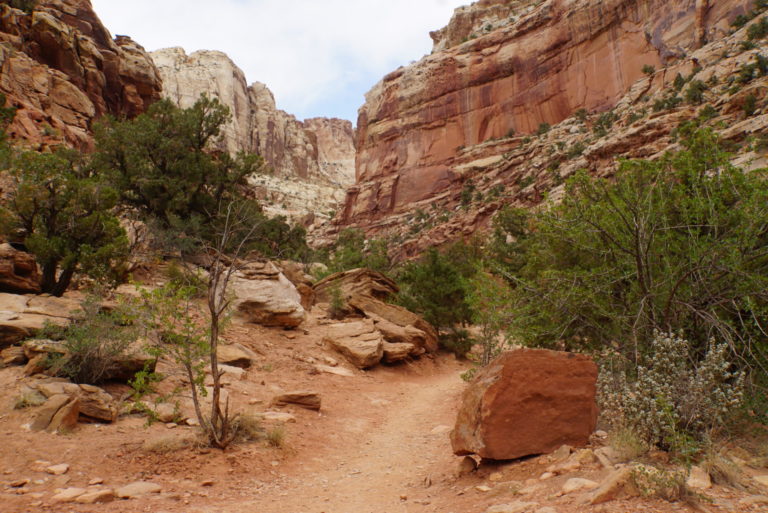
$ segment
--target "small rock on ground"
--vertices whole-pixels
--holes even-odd
[[[161,490],[161,486],[155,483],[142,481],[138,481],[120,488],[115,491],[116,496],[122,499],[128,499],[154,493],[159,493]]]

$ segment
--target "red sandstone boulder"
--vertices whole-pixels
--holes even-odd
[[[33,255],[14,249],[11,245],[7,244],[0,244],[0,292],[4,292],[21,294],[30,293],[40,293],[40,276],[36,261]]]
[[[504,460],[551,452],[565,444],[577,446],[586,444],[596,425],[598,411],[595,398],[598,368],[588,356],[578,354],[535,349],[520,349],[505,353],[479,372],[464,394],[462,404],[451,438],[454,453],[458,455],[476,454],[487,459]]]

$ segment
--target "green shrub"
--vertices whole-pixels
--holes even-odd
[[[753,116],[757,110],[757,97],[753,94],[749,94],[746,98],[743,106],[743,110],[746,116],[749,117]]]
[[[657,100],[654,104],[653,107],[654,112],[673,109],[677,107],[682,103],[683,99],[676,95],[669,95]]]
[[[731,344],[741,363],[754,371],[751,377],[758,378],[768,366],[768,345],[759,327],[768,324],[768,262],[764,253],[768,237],[759,219],[768,219],[768,183],[765,169],[746,173],[730,165],[729,157],[712,131],[685,125],[678,130],[683,150],[653,161],[624,161],[613,180],[594,178],[583,172],[570,179],[562,202],[518,224],[523,233],[505,247],[504,261],[514,263],[509,270],[515,284],[514,315],[510,316],[510,327],[516,340],[529,345],[583,349],[617,344],[623,355],[643,354],[654,330],[683,329],[700,352],[714,333]]]
[[[642,71],[645,74],[649,76],[653,75],[656,71],[655,67],[647,64],[643,66]]]
[[[675,90],[679,92],[682,90],[686,83],[686,79],[679,73],[678,73],[675,78],[673,82],[673,86]]]
[[[328,274],[345,271],[357,268],[368,268],[379,272],[386,273],[391,269],[391,263],[388,253],[388,246],[386,241],[377,239],[366,239],[364,232],[360,229],[346,228],[340,232],[328,261]]]
[[[135,323],[138,317],[134,308],[125,303],[109,311],[103,310],[98,297],[90,296],[82,303],[82,310],[77,316],[72,324],[65,328],[48,326],[41,335],[45,337],[63,340],[64,354],[49,361],[51,371],[57,375],[66,377],[79,384],[99,384],[121,370],[125,360],[129,354],[132,344],[139,338],[139,331]]]
[[[612,427],[629,430],[638,434],[645,443],[671,452],[679,458],[690,461],[700,449],[700,445],[705,439],[726,426],[742,404],[744,393],[744,374],[735,370],[729,359],[730,352],[728,344],[711,341],[705,355],[698,361],[688,341],[678,335],[656,333],[651,341],[650,350],[637,365],[631,364],[620,357],[604,362],[600,375],[599,394],[603,417]]]
[[[579,121],[583,123],[587,120],[588,116],[588,112],[585,108],[581,108],[576,111],[574,115]]]
[[[747,30],[747,36],[749,41],[754,41],[759,40],[765,38],[768,34],[768,17],[764,17],[750,26]]]
[[[708,104],[703,108],[701,109],[698,115],[698,119],[705,122],[714,118],[718,116],[719,112],[712,105]]]
[[[617,119],[617,115],[612,111],[608,111],[600,115],[593,128],[594,133],[599,137],[603,137],[608,134],[608,131],[612,128],[614,123]]]
[[[689,85],[685,92],[685,101],[690,104],[695,105],[701,104],[704,99],[704,93],[707,89],[707,85],[703,81],[697,80],[692,80]]]
[[[731,25],[738,29],[744,27],[750,20],[749,16],[743,15],[738,15],[734,20]]]
[[[23,11],[28,14],[32,13],[37,5],[37,0],[11,0],[6,2],[12,7]]]
[[[537,135],[541,136],[546,134],[550,131],[551,127],[552,126],[548,123],[542,122],[539,126],[537,130]]]
[[[331,300],[328,313],[331,318],[337,320],[343,319],[346,306],[342,293],[340,286],[338,284],[332,288],[331,293]]]

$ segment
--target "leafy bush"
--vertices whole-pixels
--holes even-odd
[[[656,71],[655,67],[647,64],[643,66],[642,71],[645,74],[650,76],[654,74]]]
[[[692,80],[689,85],[685,92],[685,101],[690,104],[695,105],[701,104],[704,99],[704,93],[707,89],[707,85],[703,81],[697,80]]]
[[[609,111],[600,115],[593,128],[594,133],[599,137],[604,137],[612,127],[614,122],[617,120],[617,115],[613,111]]]
[[[8,3],[12,7],[23,11],[28,14],[32,13],[37,5],[37,0],[10,0],[2,3]]]
[[[539,126],[537,130],[537,135],[540,135],[538,136],[544,135],[550,131],[551,127],[552,126],[548,123],[542,122]]]
[[[110,311],[103,310],[98,297],[90,296],[82,303],[82,310],[71,325],[65,327],[47,326],[40,335],[44,337],[63,340],[64,354],[54,358],[48,363],[52,372],[58,375],[70,378],[73,382],[83,384],[98,384],[112,376],[121,369],[133,343],[138,339],[139,332],[134,322],[138,317],[134,308],[129,303],[124,303]]]
[[[654,112],[659,112],[665,110],[670,110],[677,107],[681,104],[683,100],[679,96],[675,95],[668,95],[664,97],[655,101],[653,107]]]
[[[746,116],[749,117],[753,116],[757,110],[757,97],[753,94],[749,94],[746,98],[743,106],[743,110]]]
[[[424,318],[439,330],[451,329],[458,324],[469,322],[471,318],[471,311],[466,299],[467,289],[465,279],[474,273],[474,263],[472,255],[468,255],[466,246],[457,245],[447,252],[442,253],[433,248],[427,251],[419,260],[406,264],[398,273],[398,284],[402,287],[397,301],[409,310],[422,314]]]
[[[575,348],[605,347],[617,341],[619,351],[626,355],[644,354],[654,330],[684,329],[697,350],[705,350],[708,339],[715,335],[731,344],[741,364],[754,370],[753,378],[765,380],[768,363],[768,345],[761,330],[768,322],[768,259],[765,254],[768,236],[763,220],[768,218],[768,183],[765,170],[746,173],[732,166],[712,130],[685,125],[679,131],[683,150],[654,161],[624,161],[613,180],[593,178],[582,172],[568,182],[563,202],[530,218],[513,222],[513,228],[524,233],[510,236],[511,243],[500,246],[506,274],[515,285],[514,313],[509,324],[515,339],[530,345]]]
[[[768,36],[768,17],[763,17],[763,18],[751,25],[747,30],[747,37],[749,41],[754,41],[762,39]]]
[[[675,78],[673,82],[673,86],[676,91],[679,92],[682,90],[686,83],[686,79],[679,73],[678,73]]]
[[[341,231],[329,258],[328,265],[328,274],[359,268],[368,268],[383,273],[389,272],[391,268],[391,263],[388,253],[388,246],[385,240],[372,239],[366,240],[364,232],[360,229],[348,228]]]
[[[734,370],[729,360],[728,344],[711,341],[705,354],[698,362],[688,341],[679,336],[657,332],[652,339],[649,352],[635,366],[618,355],[603,362],[599,384],[599,397],[604,418],[612,427],[632,430],[649,446],[655,446],[671,452],[684,459],[691,459],[699,449],[699,444],[726,425],[743,402],[744,390],[744,374]]]

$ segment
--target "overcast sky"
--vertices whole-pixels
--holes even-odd
[[[319,116],[346,118],[356,123],[357,110],[364,100],[363,95],[387,73],[430,52],[432,43],[428,32],[447,25],[454,8],[471,2],[467,0],[215,0],[92,0],[95,10],[112,34],[129,35],[149,51],[172,46],[181,46],[189,53],[201,49],[219,50],[227,53],[244,72],[249,83],[256,81],[266,83],[275,95],[278,106],[302,119]]]

